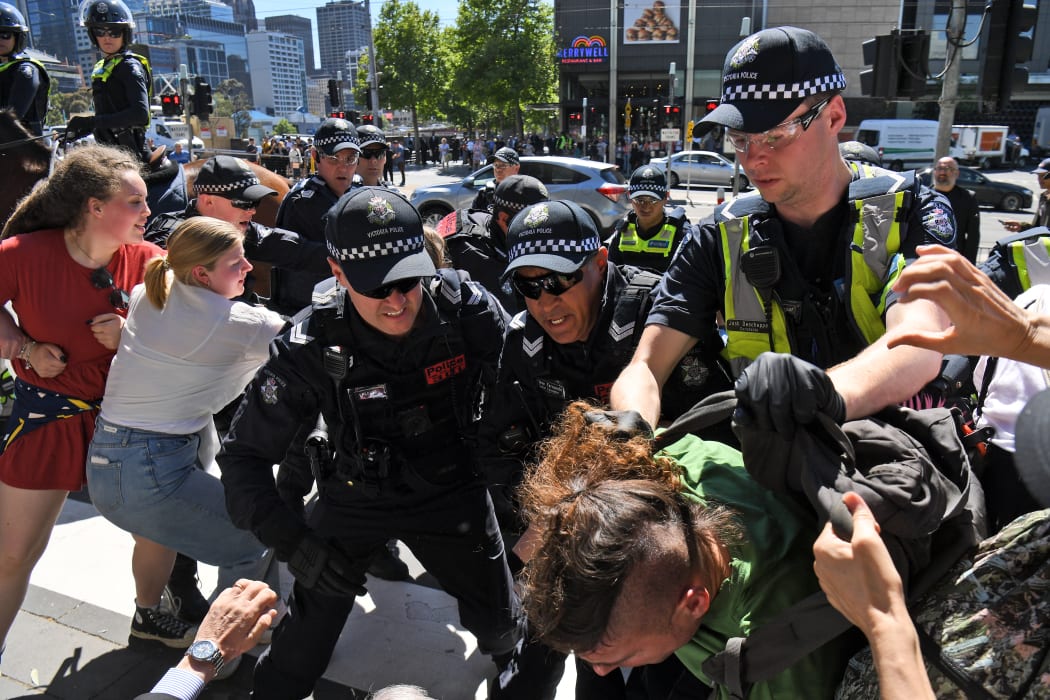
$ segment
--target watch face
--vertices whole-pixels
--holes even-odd
[[[212,657],[217,653],[218,647],[211,640],[201,640],[193,643],[189,649],[189,654],[195,659],[203,661],[210,661]]]

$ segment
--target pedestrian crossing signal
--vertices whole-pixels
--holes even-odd
[[[165,116],[178,116],[182,114],[181,98],[177,93],[169,92],[161,95],[162,114]]]

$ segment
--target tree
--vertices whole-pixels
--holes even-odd
[[[231,116],[236,112],[244,110],[249,111],[253,108],[245,87],[240,81],[234,79],[228,79],[221,82],[217,87],[213,88],[214,116]]]
[[[285,134],[296,133],[297,131],[296,127],[289,121],[285,118],[283,118],[275,124],[273,128],[273,134]]]
[[[498,117],[513,117],[518,134],[524,131],[523,106],[532,103],[556,102],[557,73],[554,58],[555,54],[553,8],[537,0],[461,0],[456,29],[458,55],[470,58],[460,62],[455,78],[456,93],[470,96],[472,109]]]
[[[383,76],[381,82],[380,99],[394,108],[411,110],[416,145],[420,142],[419,123],[419,112],[429,115],[435,114],[449,83],[447,50],[442,46],[438,15],[432,11],[421,11],[418,5],[413,1],[387,0],[382,7],[374,35],[377,55],[381,60]],[[373,105],[379,111],[380,105]]]
[[[71,114],[93,111],[92,102],[92,91],[90,87],[84,87],[70,93],[60,93],[54,90],[50,95],[50,103],[45,122],[49,125],[64,125]]]

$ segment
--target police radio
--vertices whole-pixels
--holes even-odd
[[[762,244],[751,248],[742,254],[740,265],[743,273],[750,284],[758,290],[762,298],[768,334],[770,351],[775,351],[775,343],[773,329],[772,309],[773,291],[775,286],[781,278],[781,267],[778,249],[772,245]]]

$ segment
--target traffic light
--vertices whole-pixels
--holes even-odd
[[[720,102],[719,100],[707,100],[705,104],[705,115],[709,114],[715,110],[719,106]]]
[[[860,72],[861,90],[863,94],[871,97],[894,98],[897,93],[897,83],[898,77],[897,62],[898,36],[894,34],[877,36],[862,43],[864,64],[872,67]]]
[[[341,99],[339,87],[339,81],[330,78],[327,82],[329,99],[329,102],[332,108],[335,109],[341,106]]]
[[[360,116],[361,124],[374,124],[374,116],[371,114],[365,114]]]
[[[345,119],[346,114],[344,111],[334,110],[330,112],[330,118],[336,118]]]
[[[167,92],[161,94],[160,99],[161,97],[162,114],[169,117],[180,116],[182,113],[182,107],[181,98],[176,92]]]
[[[360,115],[358,111],[354,110],[351,110],[345,114],[347,114],[346,118],[353,124],[356,126],[360,121]]]
[[[917,99],[925,93],[926,89],[930,43],[930,36],[927,31],[919,30],[909,30],[898,34],[897,70],[898,72],[896,96]]]
[[[1023,0],[992,0],[981,36],[981,59],[978,83],[980,97],[994,105],[995,109],[1001,109],[1009,102],[1014,88],[1028,85],[1028,72],[1025,67],[1016,65],[1025,63],[1031,59],[1033,46],[1032,37],[1022,35],[1032,29],[1036,20],[1037,10],[1035,6],[1026,5]]]
[[[195,76],[194,81],[194,94],[192,100],[192,112],[200,119],[207,120],[213,110],[212,95],[212,89],[202,76]]]

